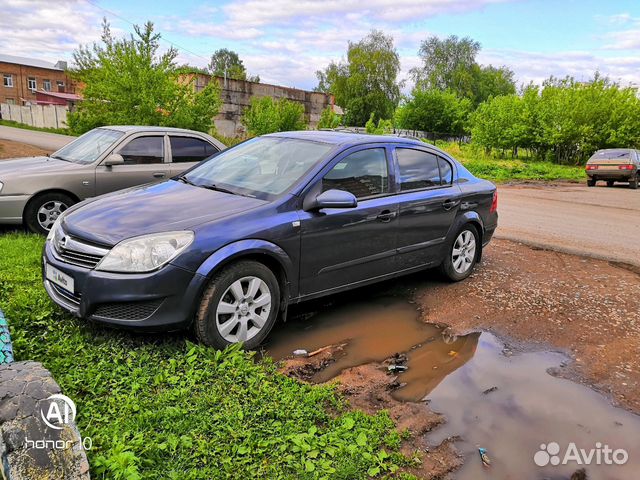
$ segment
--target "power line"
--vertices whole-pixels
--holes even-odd
[[[95,3],[91,0],[83,0],[93,6],[121,20],[135,27],[135,23],[122,16],[99,5]],[[208,62],[210,59],[196,53],[169,40],[165,38],[161,35],[159,39],[163,41],[178,49],[200,58]]]

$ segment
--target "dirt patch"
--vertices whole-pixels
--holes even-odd
[[[480,329],[493,331],[502,337],[523,343],[519,347],[552,348],[565,352],[575,361],[559,371],[559,375],[592,385],[625,407],[640,414],[640,278],[638,274],[605,261],[542,250],[505,240],[495,240],[486,250],[483,263],[466,282],[454,284],[429,282],[428,288],[420,288],[415,297],[425,321],[449,324],[458,333]]]
[[[4,159],[24,157],[40,156],[52,153],[52,151],[21,143],[8,140],[0,139],[0,160]]]

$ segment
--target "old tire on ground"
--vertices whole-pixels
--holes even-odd
[[[56,192],[51,192],[38,195],[30,200],[25,208],[24,217],[24,221],[29,230],[35,233],[43,234],[47,234],[53,224],[60,214],[77,202],[67,194]]]
[[[640,172],[638,172],[635,176],[634,178],[629,181],[629,187],[632,189],[638,189],[638,187],[640,183]]]
[[[612,180],[608,180],[607,183],[607,187],[613,187],[615,182]]]
[[[279,313],[280,299],[280,288],[274,273],[267,267],[259,262],[243,260],[224,268],[211,279],[203,295],[195,320],[195,332],[199,341],[215,348],[222,349],[231,344],[242,342],[245,349],[253,349],[263,341],[273,326]]]
[[[587,181],[587,186],[590,187],[594,187],[596,184],[596,180],[591,178],[590,177]]]
[[[477,228],[471,224],[466,224],[458,231],[454,237],[453,243],[449,246],[446,256],[443,262],[439,267],[442,274],[451,281],[460,281],[466,278],[471,274],[476,263],[481,249],[480,238]]]

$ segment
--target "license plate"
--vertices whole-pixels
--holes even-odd
[[[53,283],[57,285],[71,293],[75,293],[74,284],[74,279],[70,276],[60,271],[54,267],[48,264],[46,264],[45,270],[46,274],[46,278]]]

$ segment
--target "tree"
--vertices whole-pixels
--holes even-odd
[[[191,84],[179,81],[175,59],[178,52],[172,48],[162,54],[158,54],[160,34],[154,33],[153,24],[149,21],[142,28],[134,25],[134,33],[129,38],[114,39],[105,18],[103,22],[102,44],[95,43],[91,46],[81,46],[73,55],[75,66],[72,72],[73,77],[84,85],[83,94],[84,99],[78,106],[78,110],[69,115],[68,125],[74,132],[82,133],[98,126],[113,124],[151,125],[179,127],[209,132],[221,104],[218,86],[214,81],[198,93]]]
[[[468,37],[460,38],[454,35],[441,39],[436,36],[431,36],[421,43],[418,54],[422,61],[422,66],[411,69],[410,74],[417,87],[427,89],[449,90],[460,97],[471,99],[476,106],[491,97],[495,96],[515,93],[514,73],[505,66],[498,68],[491,66],[482,66],[477,63],[476,57],[481,48],[480,43],[475,41]]]
[[[270,97],[255,97],[251,99],[251,104],[245,111],[243,115],[243,122],[250,134],[255,136],[282,131],[305,130],[306,126],[304,115],[304,105],[298,102],[283,99],[275,100]]]
[[[260,82],[259,76],[248,76],[245,66],[237,53],[233,51],[224,48],[215,51],[211,58],[211,60],[208,67],[211,74],[217,76],[231,79],[252,81],[253,82]]]
[[[357,43],[348,42],[347,61],[332,62],[322,71],[316,72],[319,82],[316,90],[334,94],[337,104],[345,109],[345,124],[363,127],[373,113],[376,119],[387,119],[391,118],[400,98],[400,88],[397,79],[400,69],[400,61],[398,53],[394,46],[393,37],[384,35],[381,31],[373,30],[364,38]]]
[[[541,89],[531,85],[524,89],[520,96],[512,95],[495,97],[480,106],[471,118],[473,142],[488,148],[511,149],[515,154],[518,148],[530,148],[541,158],[557,162],[578,164],[585,161],[595,150],[603,148],[630,147],[640,147],[640,101],[635,88],[621,86],[596,74],[590,82],[577,82],[571,78],[557,79],[552,77],[544,82]]]
[[[413,90],[412,95],[396,112],[396,123],[399,128],[414,130],[419,130],[432,133],[441,134],[457,137],[462,137],[466,133],[467,121],[472,107],[470,99],[461,98],[451,91],[444,91],[433,88],[427,89],[418,87]]]

